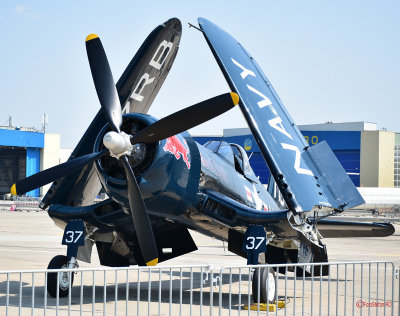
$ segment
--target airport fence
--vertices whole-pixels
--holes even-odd
[[[388,223],[396,223],[400,222],[400,205],[397,206],[390,210],[390,212],[385,213],[385,219],[384,221]]]
[[[40,201],[41,203],[41,198],[25,196],[18,196],[10,199],[0,199],[0,211],[41,211],[43,210],[39,208]]]
[[[21,271],[0,271],[0,315],[12,316],[19,315],[177,315],[297,315],[400,315],[399,298],[399,271],[392,262],[372,261],[374,262],[342,262],[338,263],[244,266],[237,266],[218,268],[208,265],[201,266],[143,267],[61,270]],[[66,297],[51,297],[46,291],[49,273],[74,274],[73,288]],[[272,295],[273,304],[253,304],[253,298],[267,296],[273,287],[263,287],[260,282],[252,283],[252,277],[270,284],[276,284],[277,291]],[[259,270],[254,274],[255,269],[264,269],[272,272],[264,274]],[[320,271],[327,271],[328,275],[320,276]]]
[[[37,211],[41,210],[39,206],[41,199],[41,198],[25,196],[17,196],[14,200],[14,204],[11,205],[11,208],[15,208],[12,210],[17,211],[33,211],[33,210]]]

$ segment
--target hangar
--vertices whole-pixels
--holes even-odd
[[[400,187],[400,133],[391,132],[384,130],[378,130],[376,123],[360,122],[336,123],[328,122],[323,124],[299,125],[299,129],[309,144],[314,145],[323,141],[327,142],[354,183],[358,187]],[[250,163],[256,175],[259,176],[262,183],[268,183],[269,171],[255,140],[248,128],[236,128],[234,129],[224,129],[222,136],[194,136],[195,140],[201,144],[211,140],[224,140],[230,143],[236,143],[242,146],[247,152],[250,159]]]
[[[325,140],[330,146],[356,186],[371,187],[400,187],[400,133],[383,130],[378,130],[376,123],[360,122],[338,123],[327,122],[323,124],[299,125],[299,129],[309,144],[313,145]],[[3,125],[0,129],[0,195],[8,194],[11,186],[16,181],[67,160],[71,150],[60,148],[60,135],[41,132],[32,128],[22,128]],[[241,145],[247,152],[250,159],[250,163],[255,173],[263,183],[268,183],[269,170],[251,133],[248,128],[236,128],[232,129],[223,129],[223,136],[194,136],[195,140],[201,144],[211,140],[223,140]],[[50,185],[29,192],[27,195],[36,197],[43,196],[47,191]]]
[[[55,134],[45,133],[38,131],[33,128],[22,128],[9,126],[5,127],[3,125],[0,129],[0,195],[4,195],[10,193],[11,186],[17,181],[40,171],[51,167],[60,163],[60,134]],[[50,185],[28,192],[27,195],[35,197],[43,195],[48,189]]]

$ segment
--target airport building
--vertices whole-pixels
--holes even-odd
[[[346,171],[356,186],[367,187],[400,187],[400,133],[391,132],[383,130],[378,130],[376,123],[361,122],[339,123],[328,122],[323,124],[303,125],[298,126],[306,140],[310,145],[314,145],[325,140],[331,148]],[[263,158],[259,148],[253,136],[248,128],[238,128],[236,129],[225,129],[222,136],[200,136],[194,137],[197,142],[203,144],[210,140],[216,140],[221,139],[231,143],[236,143],[242,146],[247,152],[250,159],[250,163],[256,175],[259,176],[262,183],[268,183],[269,170]]]
[[[17,181],[40,171],[51,167],[60,163],[60,135],[40,132],[32,128],[4,127],[0,127],[0,195],[4,195],[10,193],[11,186]],[[37,197],[43,195],[48,189],[50,185],[44,187],[27,193],[27,195]]]
[[[378,130],[376,124],[364,122],[338,123],[329,122],[324,124],[300,125],[300,130],[310,145],[314,145],[322,141],[327,142],[356,186],[369,187],[400,187],[400,133]],[[51,167],[67,160],[72,150],[60,149],[60,135],[40,132],[31,128],[20,128],[8,127],[0,127],[0,195],[8,194],[13,183],[25,177]],[[222,136],[194,136],[196,141],[203,144],[210,140],[222,140],[240,145],[246,150],[255,173],[263,183],[268,183],[269,171],[255,140],[247,127],[235,129],[225,129]],[[30,192],[27,195],[38,197],[45,194],[50,185]]]

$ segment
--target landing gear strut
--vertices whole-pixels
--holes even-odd
[[[276,283],[275,272],[272,268],[266,267],[255,267],[255,269],[252,278],[252,288],[253,300],[255,304],[262,303],[267,304],[274,303],[277,295],[277,287]],[[242,247],[242,252],[247,253],[247,265],[259,265],[259,255],[262,253],[266,254],[268,240],[266,236],[265,227],[258,225],[249,225],[244,237]]]

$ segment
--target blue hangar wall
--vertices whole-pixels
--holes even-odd
[[[320,142],[325,140],[329,145],[355,185],[360,186],[360,157],[361,135],[361,131],[301,131],[307,142],[311,145],[315,145]],[[235,143],[241,145],[246,151],[250,159],[250,163],[255,173],[260,179],[262,183],[267,184],[270,172],[263,158],[259,148],[254,138],[251,134],[245,135],[226,137],[205,136],[197,137],[193,137],[198,143],[203,145],[210,140],[224,140],[230,143]]]
[[[40,151],[44,146],[44,134],[37,132],[23,131],[15,129],[0,129],[0,160],[1,188],[2,194],[9,193],[9,189],[13,183],[26,177],[36,173],[40,171]],[[18,152],[21,156],[21,150],[25,150],[26,152],[23,163],[16,158],[16,154],[13,158],[13,151]],[[26,195],[38,197],[40,193],[40,188],[27,193]],[[8,192],[4,189],[8,187]],[[25,170],[20,170],[21,168],[25,168]]]

